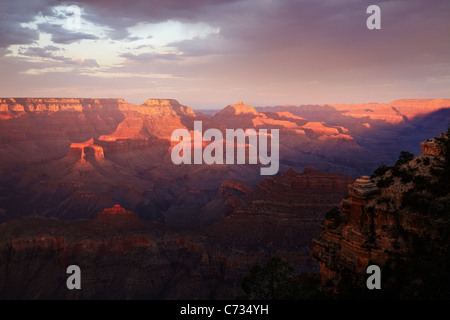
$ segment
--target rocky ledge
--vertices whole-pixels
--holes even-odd
[[[423,153],[416,157],[404,151],[395,165],[391,167],[384,166],[377,169],[372,177],[361,177],[348,187],[349,196],[341,202],[341,211],[335,210],[327,213],[320,236],[314,240],[315,245],[312,251],[313,258],[319,262],[323,288],[339,296],[355,298],[373,297],[409,299],[426,298],[450,298],[449,290],[450,280],[447,274],[450,266],[449,236],[450,226],[450,145],[449,132],[422,143]],[[382,290],[367,290],[366,281],[367,277],[366,270],[369,265],[377,265],[381,268]]]

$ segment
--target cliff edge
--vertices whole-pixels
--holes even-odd
[[[315,245],[312,251],[312,256],[320,265],[323,289],[330,291],[340,297],[362,298],[375,296],[379,298],[412,299],[448,299],[450,295],[450,278],[447,273],[450,268],[449,233],[450,229],[450,128],[447,133],[421,143],[422,153],[415,157],[407,152],[402,152],[396,164],[390,167],[384,166],[377,169],[371,177],[366,176],[356,180],[348,189],[349,196],[342,201],[340,210],[330,211],[326,216],[320,236],[314,240]],[[381,270],[381,290],[368,290],[366,286],[366,270],[369,265],[378,265]]]

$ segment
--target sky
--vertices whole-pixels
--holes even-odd
[[[253,106],[386,102],[406,98],[450,98],[450,0],[403,0],[399,1],[351,0],[140,0],[57,1],[53,0],[0,0],[0,97],[44,97],[123,98],[131,103],[140,104],[151,98],[172,98],[195,109],[218,109],[241,100]],[[380,29],[369,29],[366,24],[372,13],[365,12],[371,4],[380,7]]]

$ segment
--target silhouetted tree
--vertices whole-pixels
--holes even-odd
[[[391,167],[385,166],[387,165],[383,165],[374,170],[373,174],[372,174],[371,178],[383,176]]]
[[[412,160],[413,158],[414,160],[414,154],[411,153],[407,151],[401,151],[398,159],[395,165],[398,166],[399,166]]]
[[[279,287],[293,276],[293,269],[289,264],[278,257],[271,258],[264,267],[257,265],[251,268],[250,273],[242,282],[242,288],[249,299],[264,300],[273,300],[278,298]]]

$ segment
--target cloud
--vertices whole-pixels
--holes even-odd
[[[99,65],[95,59],[85,58],[71,58],[70,61],[65,61],[68,63],[73,64],[84,67],[91,68],[98,68],[99,66]]]
[[[79,41],[88,39],[92,40],[96,40],[100,39],[98,36],[91,34],[80,32],[78,32],[66,29],[61,25],[52,23],[42,23],[38,24],[38,28],[39,32],[43,32],[51,34],[52,38],[51,38],[54,43],[63,44],[68,44]]]
[[[61,2],[56,0],[42,0],[28,1],[18,0],[16,1],[2,1],[0,16],[0,47],[6,48],[11,45],[26,44],[31,44],[36,42],[39,38],[41,32],[45,32],[51,34],[54,42],[67,44],[84,39],[98,39],[96,35],[80,32],[74,32],[64,28],[65,19],[68,17],[60,11],[56,10],[56,7],[61,5]],[[36,19],[41,22],[36,24]],[[62,23],[54,23],[59,20]]]
[[[203,38],[190,39],[186,40],[172,42],[167,44],[168,47],[172,47],[176,48],[179,52],[183,52],[183,57],[198,57],[217,54],[224,55],[239,52],[245,51],[246,49],[242,47],[239,41],[234,40],[226,39],[219,33],[213,33]]]
[[[113,40],[131,41],[135,41],[141,39],[140,37],[132,36],[128,30],[124,29],[119,29],[115,30],[110,30],[108,33],[109,38]]]
[[[3,48],[0,47],[0,58],[3,57],[3,56],[11,53],[11,50],[10,50]]]
[[[40,58],[49,59],[55,62],[61,62],[67,65],[75,65],[89,68],[100,67],[95,59],[83,58],[71,58],[59,55],[56,55],[52,52],[63,50],[59,48],[51,45],[44,47],[29,47],[24,50],[19,50],[19,53],[24,56],[31,57],[36,57]]]
[[[16,70],[17,85],[32,88],[37,84],[19,76],[25,70],[33,70],[40,82],[46,84],[49,90],[60,85],[66,70],[73,87],[86,89],[85,82],[90,69],[101,65],[101,78],[95,85],[99,92],[115,92],[119,89],[144,94],[149,91],[162,93],[173,92],[177,98],[220,100],[240,100],[244,91],[245,99],[263,103],[336,102],[354,101],[366,98],[372,100],[394,100],[399,93],[450,92],[446,88],[450,65],[449,19],[450,1],[434,0],[416,0],[376,1],[382,11],[382,30],[371,31],[366,28],[366,8],[374,2],[370,0],[350,0],[346,1],[276,0],[167,0],[139,1],[119,0],[73,1],[39,0],[31,1],[18,0],[5,2],[0,13],[0,64],[12,72]],[[82,9],[82,27],[79,32],[68,30],[63,25],[65,17],[64,5],[75,5]],[[130,88],[124,88],[124,82],[114,79],[127,77],[133,74],[140,75],[136,81],[127,78]],[[144,75],[170,75],[174,78],[147,77]],[[82,74],[72,71],[80,66],[85,67]],[[391,83],[393,87],[380,87],[384,83]],[[94,83],[90,76],[88,84]]]
[[[140,54],[124,53],[120,55],[122,57],[129,60],[135,61],[146,62],[159,59],[164,60],[180,60],[182,55],[184,55],[180,52],[166,52],[164,53],[144,53]]]
[[[41,15],[50,14],[52,6],[56,5],[59,1],[55,0],[45,0],[25,1],[20,0],[16,1],[2,1],[0,15],[0,47],[6,48],[10,45],[19,44],[30,44],[39,39],[39,34],[38,30],[22,25],[32,21],[36,16]]]
[[[247,0],[217,0],[213,1],[207,0],[166,0],[140,1],[118,0],[114,1],[106,0],[99,0],[95,1],[85,0],[75,2],[80,6],[84,8],[96,16],[95,20],[114,29],[121,29],[133,26],[136,22],[157,23],[169,20],[175,20],[189,22],[205,21],[204,17],[211,18],[213,13],[220,14],[220,10],[240,2],[244,2]]]
[[[0,28],[1,37],[0,35],[0,47],[5,48],[11,45],[16,44],[30,44],[39,39],[39,35],[37,31],[25,28],[22,28],[16,24],[12,25],[10,24],[4,23],[4,20],[0,19],[1,23]]]
[[[54,46],[50,45],[51,46],[41,47],[28,47],[25,49],[19,50],[19,53],[22,55],[33,57],[50,58],[56,60],[61,60],[61,58],[65,58],[60,56],[56,56],[51,52],[62,50]]]

